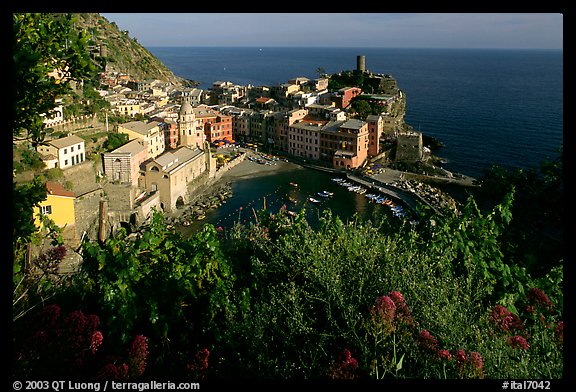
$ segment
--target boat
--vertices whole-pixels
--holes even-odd
[[[329,192],[325,190],[324,191],[318,192],[317,195],[321,197],[325,197],[325,198],[333,196],[333,192]]]
[[[320,200],[316,199],[312,197],[309,197],[308,200],[309,201],[315,204],[319,204],[321,203]]]
[[[296,204],[297,203],[297,199],[293,197],[288,196],[290,197],[286,198],[289,199],[287,200],[293,204]]]
[[[290,182],[289,185],[294,187],[298,187],[298,184],[293,182]]]

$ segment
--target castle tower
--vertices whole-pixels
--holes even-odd
[[[360,72],[364,72],[366,71],[366,67],[365,60],[366,60],[364,55],[358,55],[357,58],[357,71]]]

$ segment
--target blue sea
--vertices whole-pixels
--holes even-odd
[[[355,69],[357,56],[364,55],[366,59],[366,69],[375,73],[391,74],[407,97],[406,122],[418,130],[441,141],[445,145],[435,153],[446,159],[445,169],[480,178],[484,170],[492,164],[527,169],[537,169],[542,160],[559,156],[558,150],[563,144],[563,50],[423,49],[365,48],[179,47],[149,47],[149,51],[164,63],[175,75],[200,82],[200,88],[207,89],[217,80],[228,81],[242,85],[271,86],[283,83],[294,77],[316,78],[320,68],[329,73]]]

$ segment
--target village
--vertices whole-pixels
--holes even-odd
[[[67,189],[57,181],[47,181],[48,194],[38,211],[49,216],[65,233],[64,237],[74,250],[85,237],[104,240],[121,227],[132,229],[145,223],[154,209],[173,215],[209,191],[225,173],[243,161],[247,154],[261,152],[290,159],[294,163],[345,173],[360,173],[382,183],[413,192],[423,188],[404,181],[413,178],[422,179],[422,174],[411,177],[401,171],[392,169],[373,169],[375,162],[421,162],[430,157],[430,149],[423,145],[423,135],[404,122],[406,98],[391,76],[366,71],[364,56],[357,56],[357,67],[352,73],[361,74],[373,84],[372,92],[366,93],[356,86],[344,87],[330,93],[327,74],[313,80],[297,77],[277,86],[240,86],[227,81],[215,81],[210,89],[204,90],[194,87],[182,87],[156,80],[135,81],[129,75],[104,71],[100,76],[102,89],[97,91],[110,105],[109,113],[135,120],[119,123],[112,130],[107,120],[99,126],[104,130],[104,137],[110,133],[126,134],[127,142],[116,149],[99,154],[93,153],[98,145],[90,135],[90,125],[79,130],[76,122],[64,119],[61,106],[45,120],[46,128],[68,136],[48,140],[36,149],[46,167],[62,169],[67,181]],[[350,104],[356,96],[378,106],[380,115],[371,114],[360,120]],[[444,181],[473,181],[440,169],[429,176]],[[428,190],[430,201],[439,198]]]

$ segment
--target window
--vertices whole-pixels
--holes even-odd
[[[71,152],[75,151],[74,150],[74,146],[71,146]]]
[[[52,210],[50,205],[46,206],[41,206],[41,213],[47,215],[48,215],[52,213]]]
[[[67,149],[65,148],[63,153],[66,154],[67,154]]]

